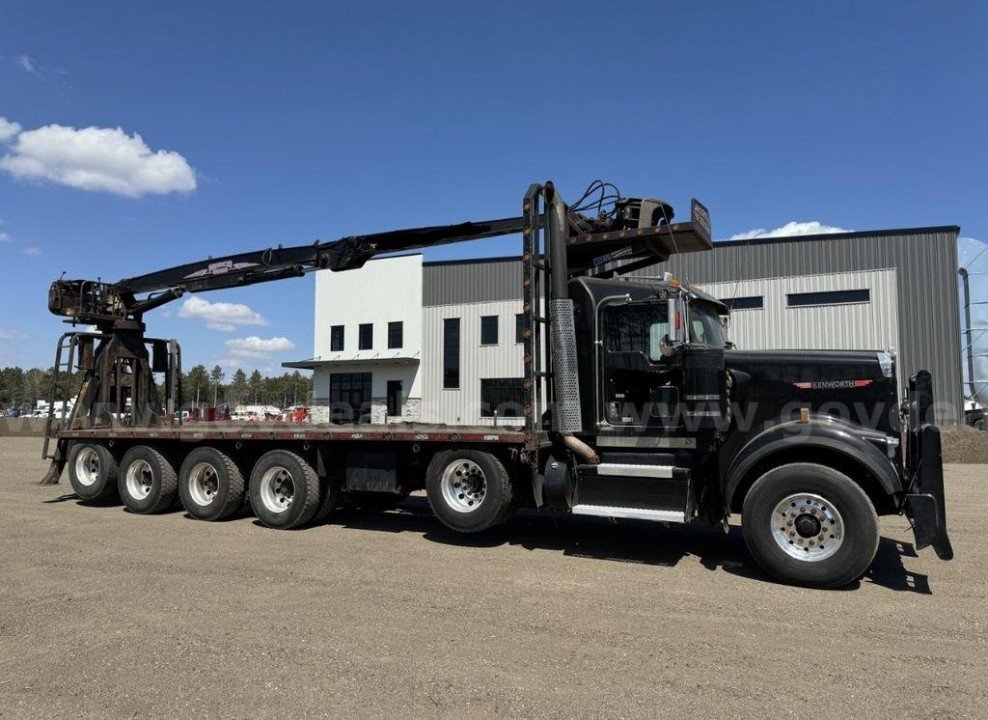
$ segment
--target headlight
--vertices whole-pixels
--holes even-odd
[[[884,377],[891,378],[893,374],[895,360],[894,355],[891,351],[889,352],[881,351],[877,353],[877,359]]]

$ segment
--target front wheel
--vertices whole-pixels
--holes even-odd
[[[847,476],[829,467],[806,463],[794,463],[772,469],[757,480],[746,496],[742,511],[742,532],[749,550],[757,562],[768,572],[779,579],[792,584],[829,588],[842,587],[861,577],[867,570],[876,554],[879,540],[877,517],[874,507],[862,488]]]

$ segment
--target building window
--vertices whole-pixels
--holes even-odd
[[[443,389],[459,389],[460,385],[460,318],[446,318],[443,322]]]
[[[481,417],[523,417],[526,398],[525,399],[524,378],[496,378],[492,379],[481,379]]]
[[[373,348],[373,324],[367,323],[369,324],[360,324],[359,327],[358,350],[369,350]]]
[[[369,417],[371,401],[372,373],[331,373],[330,378],[330,417],[333,422],[355,422],[366,421]]]
[[[344,326],[342,325],[331,326],[330,350],[333,352],[340,352],[344,350]]]
[[[845,304],[866,303],[870,301],[870,289],[856,289],[854,290],[847,290],[825,291],[787,294],[787,303],[789,307],[824,306]]]
[[[400,417],[402,414],[402,380],[388,380],[386,388],[387,415],[391,417]]]
[[[526,318],[525,314],[516,314],[515,319],[515,343],[523,343],[525,339],[524,333],[526,328]]]
[[[481,316],[481,345],[494,345],[498,344],[498,316]]]
[[[399,349],[403,347],[403,321],[388,322],[388,349]]]
[[[721,299],[721,302],[725,304],[730,310],[759,309],[763,309],[763,296],[747,296],[745,297],[738,297],[726,299]]]

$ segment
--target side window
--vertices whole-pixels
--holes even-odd
[[[333,352],[339,352],[344,350],[344,326],[342,325],[331,326],[330,350]]]
[[[494,378],[494,379],[480,379],[481,409],[481,417],[522,417],[524,413],[525,399],[524,378]]]
[[[481,316],[481,345],[498,345],[498,316]]]
[[[373,324],[359,324],[358,341],[358,350],[368,350],[373,349]]]
[[[403,321],[388,322],[388,349],[399,349],[403,347]]]
[[[641,352],[655,362],[663,360],[660,350],[661,339],[668,333],[668,311],[665,303],[634,304],[606,307],[603,312],[604,324],[604,345],[609,352]]]
[[[443,322],[443,389],[460,389],[460,318],[445,318]]]

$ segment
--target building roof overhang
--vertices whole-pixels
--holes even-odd
[[[352,357],[328,359],[318,358],[296,361],[285,362],[281,364],[283,368],[312,370],[322,368],[348,367],[362,365],[382,365],[389,366],[418,364],[421,360],[417,357],[403,356],[387,357],[356,358]]]

